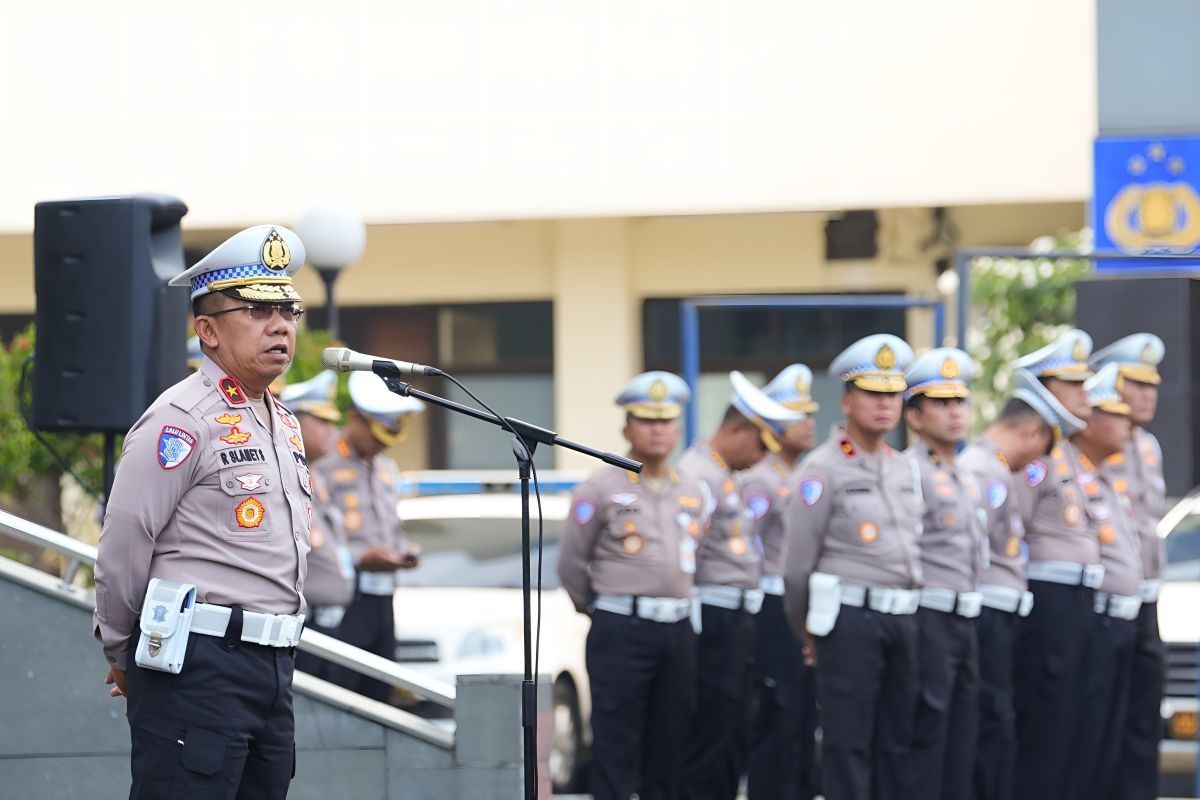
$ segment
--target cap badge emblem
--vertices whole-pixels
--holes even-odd
[[[957,378],[960,373],[958,366],[953,358],[947,357],[941,366],[940,371],[940,375],[944,378],[950,380]]]
[[[649,389],[649,397],[654,401],[661,402],[667,399],[669,392],[665,382],[660,379],[653,382]]]
[[[875,364],[881,369],[888,370],[894,367],[896,360],[895,355],[890,346],[884,345],[879,350],[875,358]]]
[[[1077,340],[1072,351],[1072,354],[1075,361],[1080,362],[1086,361],[1088,356],[1088,349],[1082,340]]]
[[[269,269],[273,271],[283,271],[289,266],[291,255],[289,247],[277,230],[272,229],[264,242],[262,250],[262,262]]]

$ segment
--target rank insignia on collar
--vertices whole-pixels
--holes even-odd
[[[242,404],[246,403],[246,399],[239,385],[233,378],[227,376],[220,379],[219,385],[228,402],[232,404]]]
[[[242,421],[242,415],[236,414],[225,413],[213,418],[217,424],[234,426]]]
[[[228,434],[219,437],[220,440],[232,445],[239,445],[244,444],[252,439],[252,434],[240,431],[236,426],[232,426]]]
[[[350,450],[348,445],[344,439],[339,439],[336,445],[336,449],[340,456],[344,458],[350,458]]]
[[[849,439],[843,438],[840,443],[841,450],[846,456],[853,457],[856,455],[856,449],[853,444]]]

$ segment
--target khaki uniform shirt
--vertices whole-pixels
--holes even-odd
[[[690,596],[696,565],[696,550],[707,526],[707,492],[701,482],[672,469],[664,482],[644,480],[634,473],[612,466],[603,466],[577,487],[559,548],[558,574],[577,609],[585,612],[598,594],[685,598]]]
[[[788,547],[784,572],[787,608],[793,628],[802,629],[807,612],[809,576],[815,571],[840,576],[848,582],[869,587],[914,589],[924,586],[919,544],[924,510],[918,465],[912,459],[884,444],[875,454],[861,451],[840,425],[835,425],[829,438],[810,453],[799,467],[790,502],[784,514]]]
[[[163,393],[128,432],[106,512],[95,571],[96,587],[95,633],[110,664],[125,670],[128,650],[139,626],[138,618],[149,580],[157,578],[196,584],[198,602],[240,607],[259,613],[294,614],[302,612],[311,514],[311,482],[296,419],[279,403],[267,396],[273,419],[261,419],[238,384],[207,357],[198,371]]]
[[[978,484],[973,474],[956,463],[947,464],[921,442],[905,451],[919,465],[925,509],[922,533],[919,540],[924,586],[950,589],[956,592],[974,592],[978,588],[987,546],[983,533],[984,524],[979,515],[986,517]]]
[[[778,454],[768,454],[765,458],[744,473],[742,483],[747,505],[753,517],[754,539],[762,549],[764,575],[781,575],[786,549],[786,539],[784,533],[783,510],[790,496],[790,480],[794,471]]]
[[[679,470],[704,482],[711,495],[711,516],[707,535],[701,540],[697,555],[696,585],[725,585],[743,589],[757,589],[761,578],[762,557],[759,545],[753,541],[753,517],[745,502],[739,476],[729,469],[723,458],[701,440],[685,452],[679,463]]]
[[[1102,471],[1111,475],[1115,490],[1126,494],[1132,504],[1135,524],[1139,536],[1144,579],[1161,579],[1165,563],[1165,545],[1157,534],[1157,524],[1166,510],[1165,489],[1160,445],[1154,435],[1136,426],[1131,441],[1124,451],[1105,460]]]
[[[369,460],[358,455],[344,439],[339,439],[334,449],[316,464],[315,468],[328,482],[334,505],[342,512],[345,535],[355,565],[359,563],[364,552],[371,546],[382,546],[397,554],[407,546],[403,523],[397,513],[399,495],[395,487],[400,471],[393,459],[381,453]]]
[[[1024,477],[1016,481],[1016,492],[1023,520],[1030,561],[1063,561],[1087,565],[1100,564],[1099,542],[1094,532],[1090,530],[1084,514],[1084,497],[1079,483],[1073,445],[1068,441],[1059,441],[1048,457],[1035,460],[1026,465]]]
[[[1024,527],[1015,491],[1016,478],[1003,455],[986,439],[982,438],[967,447],[958,457],[957,462],[960,468],[973,473],[979,483],[987,513],[987,533],[989,544],[989,559],[980,579],[980,585],[994,585],[1022,591],[1027,589],[1024,546]]]
[[[1076,449],[1074,454],[1078,462],[1080,486],[1086,499],[1086,512],[1088,527],[1100,545],[1101,561],[1105,570],[1100,590],[1112,594],[1130,596],[1139,595],[1142,576],[1141,550],[1131,504],[1127,496],[1116,489],[1116,477],[1102,470],[1098,470],[1088,457]]]
[[[314,511],[310,539],[311,550],[308,555],[308,572],[304,594],[310,607],[347,606],[353,598],[355,586],[354,562],[344,534],[342,512],[333,502],[325,477],[314,470]]]

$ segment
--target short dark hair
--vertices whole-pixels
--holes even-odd
[[[927,397],[922,394],[917,394],[908,398],[905,402],[905,409],[908,410],[910,409],[920,411],[923,403]]]
[[[1034,418],[1046,422],[1037,411],[1025,401],[1015,397],[1009,397],[995,420],[1011,427],[1028,421]]]
[[[192,311],[194,317],[212,313],[215,307],[218,302],[217,298],[222,295],[237,300],[242,300],[229,290],[217,292],[210,292],[199,296],[192,301]]]
[[[727,408],[723,416],[721,424],[722,427],[730,424],[734,424],[740,427],[747,426],[755,427],[752,422],[734,406],[731,403]]]

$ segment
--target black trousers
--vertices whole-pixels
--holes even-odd
[[[347,610],[337,635],[342,641],[390,660],[394,660],[396,647],[393,598],[388,596],[364,594],[356,591],[354,598]],[[346,668],[333,666],[328,671],[330,681],[381,702],[389,702],[392,694],[392,687],[388,684],[362,675]]]
[[[754,626],[751,614],[741,610],[734,611],[705,604],[702,608],[702,630],[698,638],[696,691],[697,707],[690,724],[684,764],[681,796],[693,800],[735,800],[746,764],[751,690],[750,672],[754,641]]]
[[[834,629],[825,637],[816,638],[818,698],[823,733],[821,782],[825,800],[886,800],[909,797],[912,783],[910,764],[915,710],[918,696],[917,621],[914,615],[891,615],[860,608],[842,606]]]
[[[913,736],[913,759],[915,796],[924,800],[964,800],[969,797],[976,752],[979,723],[979,654],[975,620],[921,607],[917,613],[919,636],[918,674],[920,687]]]
[[[975,800],[1013,800],[1013,778],[1017,751],[1013,681],[1016,647],[1020,618],[1017,614],[984,607],[976,623],[979,652],[980,680],[979,703],[979,731],[973,783]]]
[[[1136,635],[1136,621],[1118,619],[1102,614],[1095,614],[1086,659],[1086,670],[1078,677],[1086,693],[1078,735],[1075,740],[1070,762],[1075,772],[1071,795],[1078,800],[1091,800],[1108,796],[1116,781],[1125,734],[1131,671]]]
[[[1157,603],[1149,603],[1142,606],[1139,614],[1131,669],[1130,692],[1123,745],[1117,779],[1110,797],[1114,800],[1153,800],[1158,797],[1159,761],[1159,748],[1162,732],[1161,703],[1165,689],[1167,652],[1159,634]]]
[[[1063,800],[1076,782],[1082,766],[1071,763],[1071,750],[1080,730],[1085,694],[1081,676],[1085,673],[1087,649],[1095,623],[1094,590],[1081,586],[1069,586],[1043,581],[1029,581],[1029,587],[1036,597],[1031,613],[1021,621],[1014,678],[1018,754],[1013,796],[1022,800]]]
[[[814,740],[817,724],[815,671],[803,663],[803,642],[795,636],[787,621],[782,597],[766,594],[760,613],[755,616],[756,644],[753,671],[753,713],[751,728],[747,794],[751,800],[812,800],[816,793],[814,754]]]
[[[177,675],[140,668],[130,660],[127,676],[128,719],[131,735],[131,800],[235,800],[263,800],[286,797],[295,769],[294,723],[292,701],[293,649],[238,643],[226,651],[220,638],[192,633],[189,639],[183,670]]]
[[[591,727],[593,732],[592,795],[597,800],[626,800],[635,794],[644,800],[673,800],[678,797],[680,772],[688,722],[693,709],[696,638],[689,619],[674,623],[662,623],[596,610],[587,639],[586,660],[592,697]]]

